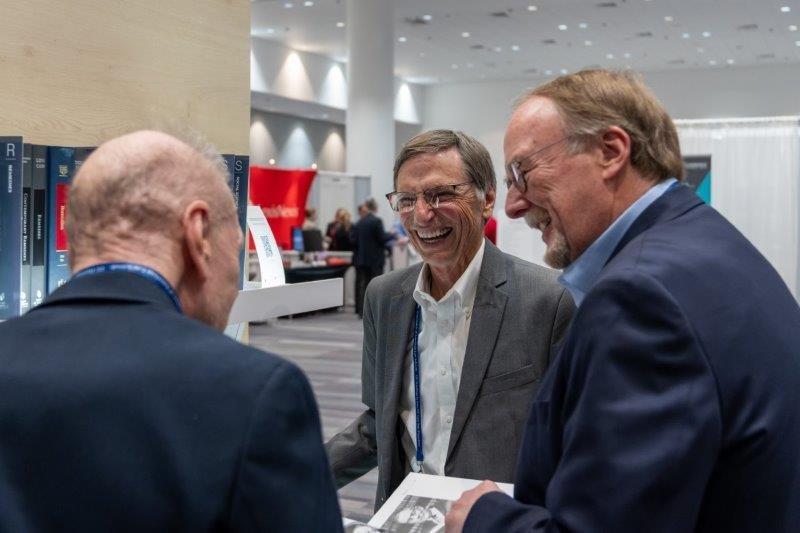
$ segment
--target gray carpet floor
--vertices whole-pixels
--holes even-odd
[[[361,352],[363,333],[361,321],[355,313],[346,311],[318,312],[308,316],[275,320],[263,325],[250,325],[250,345],[279,355],[296,363],[306,373],[313,387],[320,410],[325,441],[351,423],[364,409],[361,399]],[[343,516],[366,522],[372,516],[375,490],[377,482],[377,468],[371,472],[340,490],[339,495]]]

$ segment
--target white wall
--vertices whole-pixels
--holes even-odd
[[[800,85],[800,65],[748,68],[724,68],[708,70],[677,70],[644,74],[645,81],[662,101],[674,118],[715,118],[786,115],[800,114],[800,100],[797,96],[797,89]],[[485,143],[492,157],[499,181],[504,177],[502,143],[504,131],[514,100],[527,89],[544,82],[545,77],[531,80],[426,86],[423,111],[423,129],[440,128],[460,129]],[[508,220],[502,208],[505,197],[504,187],[499,187],[495,215],[498,220],[498,241],[501,248],[520,257],[540,264],[544,249],[537,232],[530,231],[521,222]]]
[[[323,55],[297,51],[270,40],[252,37],[251,42],[251,90],[258,93],[271,94],[298,101],[317,104],[340,110],[347,108],[347,92],[346,65]],[[422,86],[396,79],[394,84],[395,120],[413,124],[421,124],[424,91]]]

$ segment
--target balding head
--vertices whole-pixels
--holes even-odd
[[[219,314],[224,312],[225,318],[205,316],[207,308],[191,312],[193,300],[199,298],[205,303],[206,282],[216,282],[213,272],[205,272],[211,264],[198,264],[227,254],[223,240],[239,244],[240,240],[233,197],[227,185],[222,158],[208,150],[195,148],[167,134],[155,131],[139,131],[108,141],[95,150],[79,170],[71,186],[67,211],[67,230],[73,271],[102,262],[121,261],[140,263],[155,269],[167,278],[178,292],[187,314],[219,326],[219,321],[227,319],[227,310],[212,310]],[[227,235],[222,241],[218,238],[221,232]],[[227,289],[215,287],[229,294]]]

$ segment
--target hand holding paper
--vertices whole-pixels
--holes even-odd
[[[461,533],[464,523],[469,512],[476,501],[482,496],[487,493],[501,490],[495,482],[486,480],[472,489],[465,491],[457,501],[453,503],[451,508],[447,515],[445,520],[447,533]]]

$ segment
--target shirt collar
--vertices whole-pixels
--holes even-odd
[[[596,282],[604,266],[630,227],[640,214],[672,186],[678,181],[674,178],[670,178],[653,186],[638,199],[621,215],[569,266],[564,270],[558,280],[571,294],[576,305],[579,306],[586,294]]]
[[[457,297],[460,301],[461,307],[468,307],[474,300],[477,289],[477,283],[482,263],[485,247],[485,241],[483,239],[479,248],[463,273],[453,286],[439,301],[441,302],[446,301],[452,297]],[[425,263],[420,272],[413,294],[413,298],[422,308],[426,308],[430,305],[438,304],[429,293],[430,289],[429,283],[430,277],[428,264]]]

